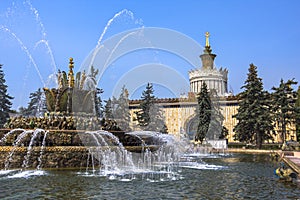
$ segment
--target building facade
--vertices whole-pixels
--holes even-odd
[[[202,63],[202,67],[188,72],[189,73],[190,87],[190,91],[188,97],[184,98],[175,98],[157,99],[155,103],[160,106],[164,114],[167,127],[169,133],[179,137],[184,136],[188,136],[192,141],[196,130],[196,115],[195,111],[197,106],[196,96],[200,91],[204,81],[207,85],[209,91],[215,91],[218,101],[213,103],[218,103],[222,114],[224,117],[223,125],[228,129],[229,134],[227,138],[229,142],[239,142],[234,140],[234,128],[237,123],[237,120],[231,116],[236,114],[238,110],[238,99],[228,92],[228,70],[223,68],[217,69],[214,65],[215,54],[213,54],[209,43],[209,33],[206,33],[206,43],[204,51],[200,56]],[[130,100],[131,126],[136,127],[138,122],[132,120],[135,118],[134,112],[137,111],[141,100]],[[296,130],[294,125],[288,127],[288,131],[287,140],[294,139],[296,138]],[[273,140],[276,142],[281,142],[281,139],[277,133]],[[274,131],[278,131],[276,127]]]

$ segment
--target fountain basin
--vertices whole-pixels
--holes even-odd
[[[82,130],[46,130],[47,134],[46,140],[45,142],[47,147],[52,146],[95,146],[93,139],[84,137],[90,131]],[[118,138],[119,142],[126,146],[130,149],[129,147],[135,146],[135,147],[143,145],[141,139],[134,136],[126,133],[122,131],[109,131]],[[19,130],[15,129],[14,133],[10,134],[6,139],[5,143],[0,142],[0,146],[11,146],[14,142],[19,134],[25,130],[23,129]],[[146,145],[151,149],[155,150],[154,146],[158,146],[164,143],[157,138],[151,139],[149,135],[147,138],[143,137],[142,139],[144,140]],[[41,146],[44,134],[45,133],[41,133],[35,140],[35,146]],[[31,136],[32,135],[28,135],[23,139],[22,144],[27,147],[30,142]],[[14,129],[0,129],[0,140],[3,136]],[[117,145],[114,140],[110,141],[112,145]],[[31,129],[26,129],[26,131],[31,131]]]
[[[25,169],[30,168],[87,168],[92,165],[94,168],[102,165],[107,166],[115,165],[115,163],[119,164],[119,162],[132,165],[131,156],[131,152],[134,153],[151,152],[156,151],[161,147],[161,143],[155,144],[152,142],[157,140],[157,138],[151,140],[147,137],[151,144],[147,144],[139,138],[131,135],[127,135],[123,132],[116,132],[113,134],[106,131],[94,131],[72,130],[48,130],[48,131],[41,129],[32,130],[18,129],[0,129],[0,169],[4,169],[21,168]]]
[[[91,147],[81,146],[53,146],[51,147],[32,147],[31,154],[29,160],[29,164],[28,168],[36,168],[40,164],[42,168],[84,168],[92,164],[87,162],[89,153],[94,152],[100,151],[102,152],[106,150],[116,151],[118,147],[116,146]],[[14,151],[14,154],[9,164],[9,168],[22,168],[23,162],[29,148],[27,147],[0,146],[0,169],[5,169],[5,162],[10,152]],[[159,146],[152,145],[147,147],[137,146],[125,146],[124,148],[128,151],[138,153],[140,153],[146,150],[154,151],[158,150]],[[100,164],[96,158],[94,161],[94,165],[99,166]],[[43,151],[42,158],[41,157],[41,151]],[[42,160],[41,164],[39,159],[43,159]]]
[[[36,168],[40,165],[41,168],[55,168],[78,167],[87,167],[87,162],[88,152],[85,147],[45,147],[43,152],[41,155],[42,147],[33,147],[28,161],[28,168]],[[5,169],[5,164],[8,159],[9,154],[13,151],[14,153],[9,162],[9,168],[21,168],[24,162],[24,158],[27,154],[28,148],[26,147],[0,146],[0,169]]]

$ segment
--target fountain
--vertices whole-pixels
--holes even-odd
[[[284,187],[279,181],[274,181],[273,174],[269,173],[274,167],[264,155],[239,154],[235,155],[210,154],[212,147],[224,149],[225,145],[224,141],[210,141],[205,145],[194,145],[181,138],[176,138],[170,135],[149,131],[135,131],[126,133],[122,131],[113,131],[108,127],[113,127],[109,120],[104,123],[95,115],[94,102],[96,91],[94,86],[96,70],[73,74],[73,60],[70,58],[69,73],[62,71],[57,74],[58,88],[44,88],[47,100],[48,111],[44,117],[20,117],[12,118],[6,125],[6,129],[0,130],[0,178],[2,191],[0,198],[26,199],[39,198],[61,199],[65,198],[74,199],[165,199],[245,199],[249,198],[272,199],[299,198],[300,192],[293,186]],[[41,44],[45,44],[50,54],[52,64],[56,71],[55,63],[48,42],[45,38],[46,34],[37,10],[26,0],[24,4],[29,6],[42,30],[42,39],[36,43],[35,48]],[[115,17],[125,14],[132,16],[131,12],[125,9],[115,15],[108,23],[100,37],[97,45],[100,49],[103,36]],[[11,32],[10,34],[17,40],[31,62],[38,72],[37,66],[27,47]],[[2,25],[0,29],[10,33],[10,30]],[[133,33],[123,37],[124,39],[134,34]],[[110,53],[108,60],[113,57]],[[44,83],[39,72],[40,80]],[[90,63],[94,64],[94,57]],[[106,60],[105,65],[110,64]],[[98,52],[94,51],[93,56]]]
[[[87,90],[83,89],[87,79],[89,78],[93,80],[95,86],[95,78],[96,74],[97,76],[98,71],[91,67],[91,72],[87,77],[84,70],[82,74],[79,71],[76,75],[76,81],[73,70],[74,66],[73,58],[70,58],[68,76],[65,71],[61,72],[59,71],[57,75],[58,84],[58,88],[51,88],[53,89],[44,88],[46,96],[47,104],[47,108],[49,112],[62,112],[71,113],[80,112],[89,113],[93,113],[94,109],[92,100],[95,98],[96,88],[94,87]]]
[[[0,154],[1,168],[8,172],[13,169],[18,169],[21,173],[25,170],[35,169],[36,170],[42,170],[62,168],[76,168],[80,170],[82,175],[90,175],[105,176],[111,179],[138,178],[144,178],[149,176],[153,179],[159,179],[163,180],[174,179],[178,176],[178,162],[182,152],[175,147],[173,141],[167,141],[161,137],[162,134],[152,132],[142,133],[144,132],[127,133],[125,138],[129,140],[128,145],[136,138],[141,142],[146,134],[147,140],[142,142],[142,146],[124,146],[114,134],[103,130],[94,131],[58,130],[57,131],[40,129],[31,130],[19,129],[14,129],[4,134],[1,140]],[[159,143],[155,144],[155,148],[151,145],[159,140]],[[1,133],[6,132],[1,129]]]
[[[178,176],[178,162],[182,154],[185,150],[186,142],[175,139],[173,136],[151,131],[136,131],[126,133],[122,131],[111,130],[108,133],[107,128],[100,118],[95,115],[95,107],[96,83],[95,78],[98,72],[92,66],[88,73],[82,72],[75,75],[73,71],[74,65],[73,59],[70,57],[69,66],[69,72],[62,71],[57,73],[58,84],[58,88],[44,88],[48,112],[46,112],[44,117],[18,117],[12,118],[5,125],[6,129],[0,130],[0,159],[1,163],[0,168],[8,172],[13,169],[24,171],[32,169],[39,170],[63,168],[76,168],[84,170],[83,174],[88,175],[93,175],[106,176],[112,179],[131,179],[139,177],[144,178],[149,175],[152,179],[171,180]],[[175,143],[182,143],[180,148],[175,147]]]
[[[75,75],[73,71],[74,65],[73,59],[69,58],[69,72],[57,71],[58,88],[44,88],[48,112],[46,112],[44,117],[16,117],[7,122],[4,129],[0,130],[0,160],[2,164],[0,168],[9,174],[11,169],[18,169],[22,173],[32,169],[39,171],[62,168],[66,169],[73,168],[79,169],[78,174],[84,176],[104,176],[111,180],[120,180],[127,181],[137,179],[145,179],[151,181],[157,181],[176,180],[180,179],[180,172],[182,168],[219,169],[217,165],[210,165],[204,162],[193,152],[188,152],[189,141],[166,134],[150,131],[140,131],[126,132],[108,124],[114,121],[105,120],[105,124],[95,113],[96,83],[95,78],[98,72],[92,66],[89,72],[80,72]],[[209,155],[207,148],[204,153]],[[111,130],[111,126],[117,129]]]

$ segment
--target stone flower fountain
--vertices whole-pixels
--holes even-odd
[[[23,170],[29,169],[62,168],[71,168],[92,169],[94,172],[97,168],[101,174],[107,171],[121,170],[119,169],[134,171],[141,168],[153,168],[152,164],[159,161],[166,163],[171,167],[173,162],[179,159],[180,151],[184,148],[178,148],[177,142],[171,135],[167,136],[161,133],[136,131],[126,133],[116,127],[112,130],[107,130],[107,121],[103,123],[104,120],[95,115],[95,104],[96,96],[99,91],[96,87],[96,76],[98,71],[91,67],[88,76],[85,71],[79,72],[75,75],[73,71],[74,65],[73,59],[70,57],[69,66],[69,73],[59,71],[57,75],[58,88],[44,88],[46,99],[47,111],[44,117],[23,117],[21,116],[13,118],[5,125],[5,129],[0,129],[0,169],[8,170],[17,168]]]

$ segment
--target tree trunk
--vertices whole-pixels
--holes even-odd
[[[286,141],[286,125],[285,120],[283,120],[282,125],[282,131],[283,139],[283,143],[287,142]]]
[[[259,131],[256,135],[256,147],[259,149],[263,148],[262,147],[262,135]]]

